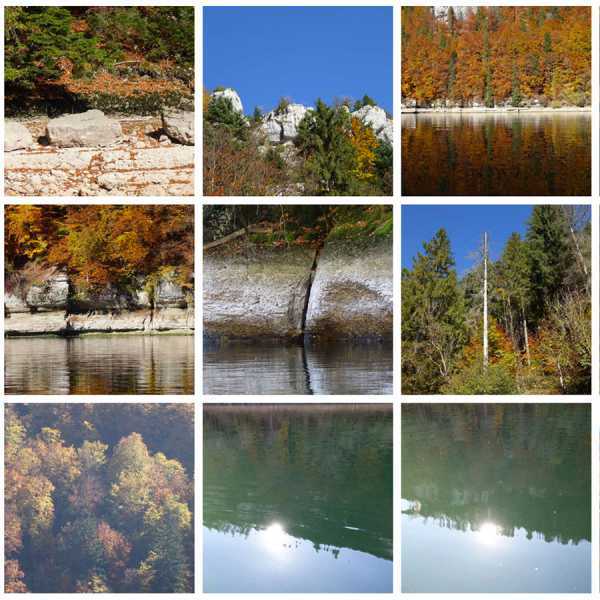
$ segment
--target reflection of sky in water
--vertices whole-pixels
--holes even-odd
[[[288,535],[283,523],[275,522],[264,529],[252,529],[247,536],[204,528],[204,592],[392,592],[393,571],[392,562],[359,551],[343,548],[316,548],[312,542]]]
[[[591,544],[585,540],[576,544],[562,544],[556,541],[548,542],[535,534],[529,540],[524,529],[515,529],[513,537],[503,535],[501,528],[490,519],[481,523],[474,531],[462,531],[442,526],[433,518],[426,519],[417,514],[407,515],[403,513],[401,525],[402,591],[407,592],[568,592],[591,592]],[[407,508],[407,502],[402,500],[402,509]]]

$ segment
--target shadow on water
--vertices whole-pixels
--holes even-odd
[[[5,394],[192,394],[194,390],[194,336],[164,335],[155,336],[141,335],[106,335],[68,338],[54,337],[6,338],[5,343]]]
[[[393,491],[392,410],[390,405],[332,405],[213,405],[204,407],[204,528],[205,591],[392,591],[392,499]]]
[[[402,411],[402,515],[403,591],[558,592],[589,591],[591,547],[591,471],[590,406],[581,404],[495,405],[435,405],[404,405]],[[459,581],[454,573],[466,575]]]
[[[353,341],[321,342],[312,341],[307,337],[303,343],[227,341],[204,340],[204,394],[390,394],[393,390],[393,359],[391,342]]]
[[[591,192],[591,115],[587,113],[570,113],[554,114],[534,113],[530,114],[438,114],[402,115],[402,194],[412,196],[467,195],[541,195],[588,196]]]

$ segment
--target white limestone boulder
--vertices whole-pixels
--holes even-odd
[[[119,141],[123,135],[120,123],[116,120],[108,118],[99,110],[90,110],[83,113],[64,115],[58,118],[50,120],[47,125],[47,136],[50,144],[60,147],[96,147],[108,146]]]
[[[184,145],[194,145],[194,111],[172,110],[174,111],[165,111],[162,115],[162,120],[163,128],[167,135],[171,140]]]
[[[21,149],[25,149],[31,147],[33,144],[33,139],[28,129],[20,123],[13,121],[5,121],[4,140],[4,151],[9,152]]]

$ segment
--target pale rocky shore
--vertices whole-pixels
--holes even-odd
[[[443,114],[449,113],[454,114],[464,114],[487,113],[493,114],[514,113],[545,113],[549,114],[568,113],[591,113],[591,106],[579,107],[575,106],[559,107],[555,108],[539,106],[517,107],[508,106],[504,107],[494,107],[492,108],[483,106],[479,107],[430,107],[420,108],[403,106],[401,109],[401,114],[426,114],[430,113]]]
[[[193,196],[194,190],[194,111],[167,111],[160,117],[110,117],[97,110],[52,119],[44,118],[5,121],[4,141],[5,195],[13,196]]]
[[[166,277],[160,280],[150,294],[141,279],[136,289],[123,290],[107,285],[104,289],[90,293],[77,288],[64,272],[50,268],[33,282],[26,275],[15,274],[5,288],[4,305],[4,330],[6,336],[58,335],[67,336],[96,333],[192,334],[194,330],[194,314],[193,293],[184,289],[176,282]]]

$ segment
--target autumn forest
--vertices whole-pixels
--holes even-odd
[[[475,254],[473,266],[462,275],[457,272],[451,240],[443,226],[413,257],[411,267],[402,270],[402,392],[408,394],[591,394],[591,228],[589,207],[536,205],[532,210],[526,225],[525,235],[514,233],[504,242],[500,255],[496,260],[490,259],[489,240],[482,229],[480,248],[470,248]]]
[[[10,404],[5,409],[5,591],[44,593],[97,592],[193,592],[194,564],[193,485],[194,463],[194,409],[192,404]]]
[[[402,103],[406,106],[426,107],[513,106],[589,106],[591,101],[591,7],[568,7],[562,6],[542,7],[425,7],[402,7]]]

